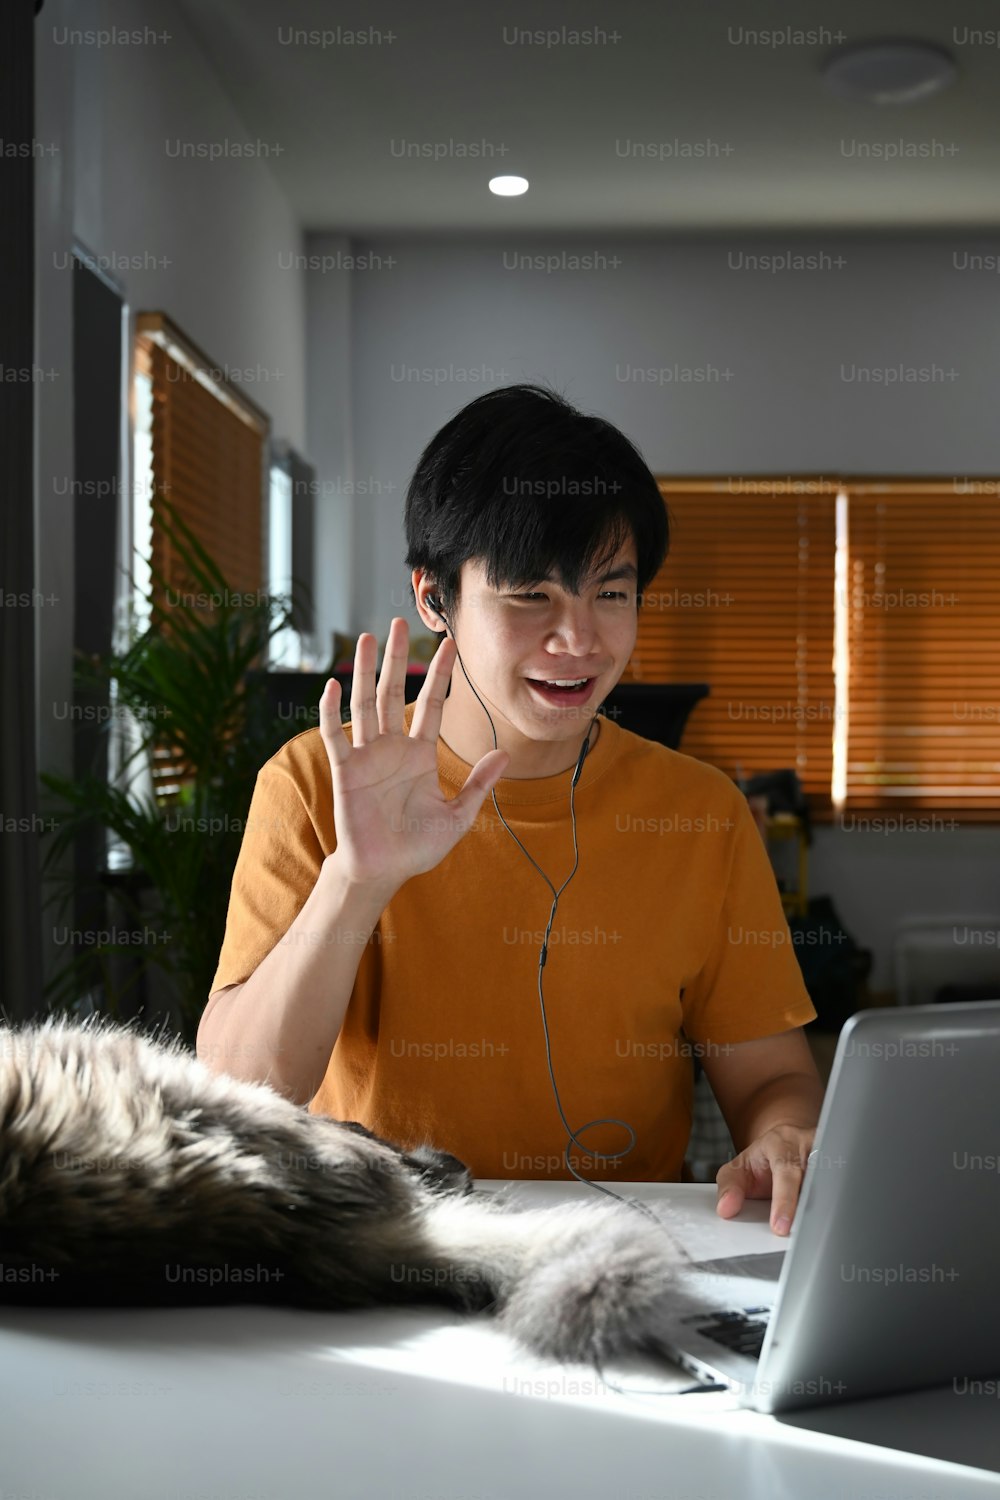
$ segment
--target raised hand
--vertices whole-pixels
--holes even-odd
[[[445,699],[458,648],[450,638],[443,639],[430,664],[416,702],[409,734],[404,726],[404,686],[408,657],[408,625],[403,617],[393,617],[376,692],[375,679],[375,636],[364,632],[357,640],[351,695],[351,740],[346,735],[340,718],[341,690],[336,678],[328,680],[320,700],[320,732],[330,760],[338,861],[348,878],[359,884],[382,886],[390,894],[411,876],[433,869],[471,827],[485,798],[509,764],[508,752],[493,749],[477,761],[458,796],[449,800],[442,794],[437,771],[437,744]]]

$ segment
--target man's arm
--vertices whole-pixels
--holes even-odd
[[[289,929],[243,983],[222,987],[212,994],[200,1022],[196,1044],[197,1055],[212,1071],[252,1082],[264,1082],[298,1105],[307,1105],[319,1089],[344,1020],[365,946],[394,893],[389,886],[359,886],[346,875],[336,852],[324,859],[312,891]]]
[[[779,1122],[814,1129],[817,1123],[825,1091],[803,1029],[797,1028],[724,1048],[714,1047],[700,1059],[738,1153]]]

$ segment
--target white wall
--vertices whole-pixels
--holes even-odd
[[[353,473],[377,493],[356,503],[354,561],[358,576],[350,618],[337,620],[341,629],[372,630],[382,640],[394,613],[422,628],[408,604],[402,512],[406,485],[422,447],[447,418],[487,386],[537,380],[553,384],[575,403],[615,421],[639,446],[653,471],[680,475],[785,473],[996,474],[1000,466],[994,371],[1000,332],[1000,276],[955,267],[953,252],[997,254],[1000,245],[961,237],[896,240],[784,236],[766,241],[721,238],[666,242],[621,238],[380,239],[351,245],[374,266],[352,275]],[[821,828],[812,853],[812,892],[832,895],[851,934],[876,952],[875,986],[890,986],[889,941],[898,918],[916,912],[1000,911],[1000,838],[989,828],[880,834]],[[508,268],[515,255],[604,255],[604,269],[574,272]],[[823,270],[745,270],[739,255],[789,252],[826,257]],[[901,366],[931,369],[933,379],[890,386],[847,379],[853,367]],[[642,381],[632,372],[676,366],[707,372],[701,382]],[[339,348],[321,319],[310,319],[309,339],[336,362]],[[311,357],[309,379],[323,381],[323,354]]]

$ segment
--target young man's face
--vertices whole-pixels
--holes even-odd
[[[515,589],[490,589],[481,563],[468,561],[462,567],[460,607],[448,621],[460,653],[451,675],[451,690],[443,711],[442,736],[455,753],[471,764],[493,746],[489,720],[466,679],[466,671],[494,721],[499,745],[513,757],[505,775],[530,777],[556,774],[573,763],[599,705],[617,683],[633,651],[637,632],[636,546],[632,538],[601,573],[583,581],[579,595],[572,595],[553,578]],[[532,680],[573,679],[591,678],[579,696],[554,697],[535,687]],[[433,581],[417,570],[411,576],[424,621],[443,634],[442,622],[425,603],[427,593],[434,593]]]

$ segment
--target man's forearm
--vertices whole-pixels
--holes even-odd
[[[791,1124],[805,1128],[816,1128],[825,1092],[824,1086],[817,1071],[812,1072],[789,1074],[771,1080],[754,1095],[745,1113],[734,1145],[738,1154],[777,1124]]]
[[[319,1087],[341,1029],[365,947],[393,893],[390,888],[358,887],[344,876],[335,853],[325,859],[313,890],[287,933],[275,945],[238,991],[221,995],[212,1014],[199,1026],[196,1053],[212,1070],[249,1081],[266,1082],[297,1104],[307,1104]]]

